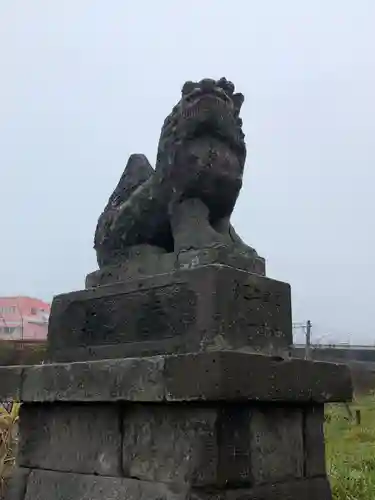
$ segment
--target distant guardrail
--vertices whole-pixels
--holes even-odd
[[[311,346],[312,349],[336,349],[359,350],[374,350],[375,352],[375,345],[363,345],[355,344],[357,345],[349,344],[316,344],[312,343]],[[301,343],[297,343],[293,344],[293,348],[303,349],[305,348],[305,344]]]

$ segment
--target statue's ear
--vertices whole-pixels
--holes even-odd
[[[233,94],[232,98],[236,112],[237,116],[239,115],[242,105],[244,101],[244,95],[241,93],[237,93]]]
[[[115,207],[128,199],[131,195],[141,184],[149,179],[153,175],[154,171],[146,156],[142,154],[131,154],[128,160],[123,173],[119,181],[108,202],[108,205]]]

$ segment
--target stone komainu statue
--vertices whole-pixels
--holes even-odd
[[[183,85],[181,98],[164,122],[159,142],[156,166],[154,170],[143,154],[131,155],[119,182],[99,219],[95,234],[95,247],[99,268],[118,264],[131,257],[135,252],[176,253],[186,250],[223,246],[230,246],[243,254],[253,257],[257,256],[255,250],[244,244],[230,224],[230,218],[241,188],[246,152],[240,112],[244,99],[242,93],[236,93],[234,84],[221,77],[220,81],[205,79],[199,82],[187,82]]]
[[[6,500],[76,500],[89,499],[180,500],[278,499],[333,500],[326,471],[324,436],[324,403],[349,401],[353,394],[349,367],[289,357],[293,338],[290,284],[265,277],[255,252],[240,241],[229,222],[241,186],[245,157],[245,147],[239,114],[243,99],[225,79],[184,84],[181,100],[163,125],[155,171],[141,154],[132,156],[98,223],[95,240],[100,269],[86,277],[86,289],[57,295],[52,304],[48,335],[48,363],[44,366],[0,367],[0,401],[22,394],[22,406],[18,466],[7,490]]]

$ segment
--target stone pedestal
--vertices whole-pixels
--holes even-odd
[[[262,355],[226,351],[208,353],[173,355],[56,364],[19,368],[0,368],[0,380],[9,380],[23,402],[20,423],[20,444],[17,475],[18,487],[12,500],[79,500],[83,497],[92,500],[132,498],[175,499],[217,497],[260,499],[330,499],[330,491],[325,470],[323,424],[324,402],[348,400],[351,394],[350,375],[344,366],[293,359],[283,360]]]
[[[53,303],[49,334],[49,355],[52,363],[38,366],[0,368],[0,398],[22,399],[18,469],[9,487],[7,500],[124,500],[248,499],[253,500],[329,500],[331,496],[325,468],[323,425],[325,402],[350,401],[352,391],[349,371],[345,366],[290,358],[287,353],[292,340],[290,290],[287,284],[227,266],[216,264],[94,288],[57,297]]]
[[[282,355],[287,352],[292,342],[292,331],[290,285],[221,264],[216,263],[209,265],[115,283],[57,296],[53,301],[49,325],[49,358],[54,361],[68,361],[170,353],[196,352],[219,349],[248,349]]]
[[[194,269],[205,265],[220,264],[252,273],[258,275],[265,276],[266,272],[266,264],[264,258],[256,254],[251,257],[236,246],[231,247],[226,247],[195,249],[184,251],[177,253],[162,253],[158,254],[153,251],[148,254],[142,253],[124,261],[120,264],[108,266],[89,274],[86,278],[86,288],[91,288],[128,280],[158,274],[172,273],[181,270]]]

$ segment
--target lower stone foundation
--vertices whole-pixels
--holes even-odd
[[[8,381],[5,387],[8,395],[17,379],[20,385],[12,388],[23,400],[20,418],[20,439],[17,472],[8,489],[6,500],[121,500],[125,499],[144,500],[207,498],[269,500],[332,499],[326,473],[323,427],[325,402],[351,398],[351,387],[348,369],[344,366],[290,359],[282,361],[268,356],[230,352],[187,355],[47,365],[21,368],[17,367],[0,368],[0,379]]]
[[[21,439],[18,460],[19,465],[25,468],[129,478],[169,484],[189,484],[195,487],[247,487],[325,475],[324,451],[322,427],[323,413],[321,406],[305,407],[264,404],[188,404],[99,404],[80,405],[55,404],[49,405],[27,404],[22,407],[20,429]],[[320,418],[311,418],[313,413]]]
[[[292,481],[244,489],[206,490],[184,486],[172,487],[166,484],[125,478],[89,475],[71,473],[65,474],[59,472],[23,469],[17,473],[22,475],[24,483],[18,490],[23,496],[7,496],[13,500],[48,500],[52,499],[65,500],[142,500],[146,499],[165,500],[261,500],[312,500],[320,499],[324,500],[330,498],[330,488],[328,482],[325,478],[315,478],[303,481]],[[16,488],[12,493],[17,494]],[[10,488],[7,493],[11,494]]]

